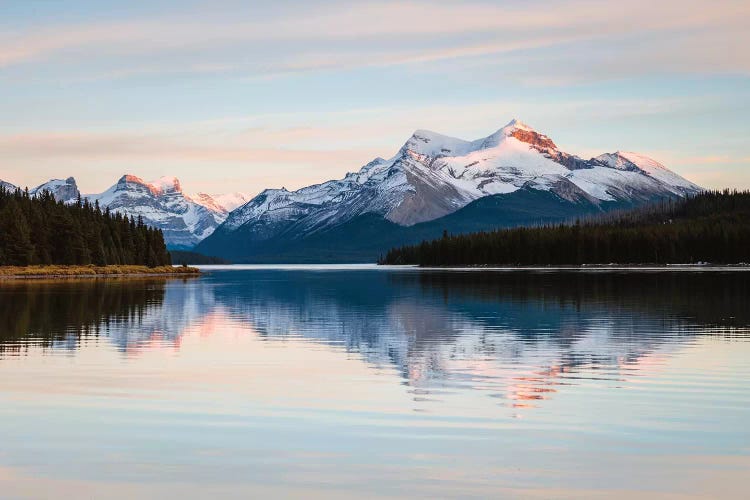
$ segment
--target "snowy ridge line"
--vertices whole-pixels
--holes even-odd
[[[243,226],[257,225],[260,232],[274,233],[274,226],[294,224],[297,229],[311,231],[341,223],[366,213],[378,214],[399,225],[408,226],[447,215],[482,197],[513,192],[522,188],[553,192],[568,201],[601,203],[614,201],[637,202],[660,196],[680,196],[699,191],[700,187],[670,171],[663,165],[645,156],[628,152],[607,153],[588,160],[560,151],[549,137],[515,119],[489,136],[472,141],[462,140],[426,130],[416,130],[394,157],[387,160],[379,158],[341,179],[328,181],[293,191],[282,189],[267,189],[230,214],[221,230],[231,232]]]

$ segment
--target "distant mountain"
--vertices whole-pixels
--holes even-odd
[[[249,201],[250,197],[244,193],[236,192],[238,193],[218,194],[213,194],[199,193],[188,196],[195,202],[205,207],[214,212],[227,215],[233,210]]]
[[[190,249],[207,236],[226,219],[230,211],[248,201],[249,197],[243,193],[232,193],[220,195],[210,195],[202,193],[191,195],[183,193],[179,180],[174,177],[164,177],[152,182],[147,182],[133,175],[125,175],[115,184],[103,193],[82,196],[93,202],[97,200],[102,209],[106,208],[134,217],[142,216],[146,224],[162,229],[169,248]],[[67,203],[75,202],[81,194],[73,177],[65,179],[52,179],[28,191],[33,197],[43,192],[50,192],[57,200]],[[9,190],[17,189],[14,185],[0,180],[1,184]]]
[[[87,195],[90,200],[99,202],[100,206],[135,217],[142,216],[146,224],[162,229],[168,246],[175,249],[190,249],[214,231],[227,217],[229,209],[214,198],[208,195],[200,195],[194,198],[183,193],[179,180],[174,177],[164,177],[152,182],[147,182],[133,175],[123,175],[117,183],[101,194]]]
[[[620,152],[606,154],[587,160],[559,150],[551,138],[514,119],[492,135],[473,141],[466,141],[423,130],[416,131],[392,159],[378,158],[340,180],[330,181],[291,192],[284,189],[267,189],[231,213],[219,228],[196,247],[196,251],[242,262],[273,261],[372,261],[391,246],[405,244],[436,236],[445,228],[456,233],[553,221],[611,209],[631,207],[659,198],[676,198],[700,191],[700,187],[682,178],[654,160],[634,153]]]
[[[16,189],[17,187],[14,185],[8,182],[4,181],[0,179],[0,187],[1,187],[9,191],[12,191]]]
[[[34,188],[29,191],[31,196],[35,196],[45,191],[51,193],[57,201],[62,201],[65,203],[70,203],[76,201],[81,194],[73,177],[69,177],[66,179],[53,179]]]
[[[248,202],[252,197],[242,192],[234,192],[236,193],[217,194],[209,195],[219,206],[224,208],[228,212],[232,211]],[[204,194],[199,192],[199,196],[207,196]]]

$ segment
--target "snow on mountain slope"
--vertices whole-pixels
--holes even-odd
[[[661,196],[682,196],[700,190],[698,186],[680,177],[653,160],[634,153],[613,153],[586,160],[559,150],[551,138],[516,120],[488,136],[470,142],[425,130],[416,131],[393,158],[386,160],[379,158],[339,180],[333,180],[291,192],[284,189],[267,189],[230,214],[220,231],[226,233],[244,227],[254,240],[262,240],[286,234],[309,234],[323,228],[342,223],[362,214],[377,214],[396,224],[408,226],[447,215],[482,197],[513,192],[522,188],[549,191],[570,202],[600,203],[617,201],[636,204]]]
[[[209,235],[225,220],[227,213],[222,207],[208,207],[183,194],[179,180],[174,177],[164,177],[152,182],[147,182],[133,175],[125,175],[114,185],[103,193],[87,196],[92,201],[98,201],[101,207],[135,217],[142,216],[145,223],[162,229],[168,246],[172,248],[190,248]]]
[[[14,191],[17,187],[14,185],[8,182],[1,180],[0,181],[0,186],[8,191]]]
[[[216,213],[222,213],[226,215],[238,207],[245,204],[250,200],[250,196],[244,193],[239,192],[223,194],[209,194],[200,192],[189,196],[193,201],[203,206]]]
[[[215,200],[219,206],[223,207],[228,213],[243,205],[252,198],[251,196],[242,192],[233,192],[235,193],[217,194],[209,195]]]
[[[697,186],[669,170],[663,165],[648,157],[632,152],[619,152],[602,155],[596,158],[610,165],[614,164],[619,166],[626,165],[635,166],[635,171],[639,170],[667,185],[675,187],[679,189],[686,189],[691,190],[697,188]]]
[[[46,191],[52,194],[57,201],[62,201],[65,203],[71,203],[77,200],[80,195],[75,179],[71,176],[66,179],[52,179],[49,181],[40,185],[29,191],[30,195],[34,196]]]
[[[180,181],[175,177],[163,177],[151,182],[147,182],[133,175],[124,175],[118,182],[103,193],[85,195],[92,203],[97,201],[101,207],[135,217],[142,216],[147,224],[161,228],[164,232],[166,242],[172,248],[191,248],[212,233],[227,217],[229,212],[248,201],[249,197],[243,193],[232,193],[220,195],[209,195],[202,193],[192,196],[183,193]],[[29,191],[32,196],[47,191],[53,194],[57,200],[67,203],[75,202],[80,194],[75,179],[71,177],[65,179],[53,179],[34,188]],[[16,185],[0,180],[0,185],[10,190],[16,190]]]

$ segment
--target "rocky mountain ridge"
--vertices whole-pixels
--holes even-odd
[[[542,192],[584,211],[633,206],[663,197],[681,197],[699,191],[700,187],[675,174],[659,163],[642,155],[625,152],[606,153],[587,160],[560,150],[552,139],[517,120],[512,121],[488,136],[472,141],[463,140],[424,130],[416,130],[392,159],[376,158],[356,172],[347,174],[343,179],[334,180],[292,191],[284,189],[267,189],[233,212],[211,237],[199,245],[199,250],[217,252],[223,247],[243,247],[251,254],[271,241],[277,249],[279,241],[300,242],[311,236],[339,227],[362,216],[375,216],[401,227],[410,227],[446,217],[483,198],[530,191]]]

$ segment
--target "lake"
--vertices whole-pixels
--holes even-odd
[[[0,497],[203,498],[295,497],[314,498],[390,497],[569,498],[745,498],[750,468],[750,272],[713,270],[539,271],[458,271],[366,266],[208,266],[201,278],[0,282]]]

